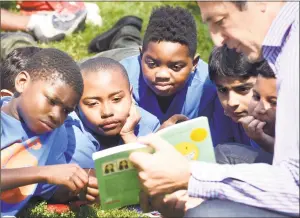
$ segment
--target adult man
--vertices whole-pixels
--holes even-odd
[[[130,158],[140,171],[139,176],[145,191],[158,199],[158,195],[164,193],[170,193],[180,189],[187,189],[189,196],[210,199],[221,199],[225,201],[213,200],[208,200],[193,209],[188,211],[186,216],[223,217],[246,216],[263,217],[274,216],[281,217],[285,215],[294,216],[299,216],[299,84],[299,2],[235,2],[197,2],[200,8],[203,21],[208,24],[212,39],[217,46],[225,44],[230,48],[234,48],[239,52],[244,53],[250,61],[255,62],[261,60],[263,56],[275,72],[278,79],[278,99],[276,119],[276,137],[273,165],[258,164],[221,165],[196,162],[191,164],[178,154],[172,146],[159,138],[151,136],[141,139],[140,142],[154,147],[157,152],[152,155],[140,153],[133,153]],[[189,200],[181,198],[177,196],[165,198],[160,198],[160,203],[163,207],[172,206],[175,210]]]

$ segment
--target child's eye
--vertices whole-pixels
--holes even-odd
[[[247,94],[251,89],[250,87],[239,87],[235,90],[238,92],[243,94]]]
[[[183,67],[182,65],[174,65],[173,67],[172,65],[172,70],[176,72],[180,71]]]
[[[151,69],[152,69],[158,66],[157,65],[155,62],[148,60],[150,61],[146,61],[147,66]]]
[[[86,105],[91,107],[97,105],[97,102],[90,102],[86,103]]]
[[[122,101],[121,100],[121,98],[120,97],[116,97],[111,100],[115,103]]]
[[[223,93],[223,94],[227,92],[227,89],[223,87],[221,87],[217,89],[219,91],[217,92]]]

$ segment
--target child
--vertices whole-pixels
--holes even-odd
[[[141,136],[156,131],[159,126],[159,122],[156,117],[144,110],[136,106],[132,102],[131,91],[126,70],[120,63],[112,59],[101,57],[97,57],[84,61],[80,66],[84,82],[84,90],[76,112],[72,113],[68,118],[65,123],[69,136],[69,144],[66,156],[68,161],[77,163],[84,168],[94,168],[94,164],[92,158],[92,153],[104,149],[122,144],[136,141],[136,136]],[[136,107],[139,111],[140,117],[136,111]]]
[[[17,74],[23,70],[30,57],[41,50],[42,48],[35,47],[33,46],[29,46],[31,47],[27,47],[17,48],[12,51],[12,53],[11,51],[1,65],[0,69],[1,75],[1,97],[6,96],[12,96],[15,91],[14,85],[14,81]]]
[[[209,74],[210,78],[215,84],[217,88],[217,94],[224,109],[224,113],[233,121],[227,126],[221,126],[226,131],[232,131],[234,138],[234,142],[239,143],[238,145],[230,143],[226,145],[222,145],[222,153],[226,153],[224,149],[228,150],[228,154],[234,153],[238,156],[242,161],[252,159],[244,154],[245,149],[243,145],[246,145],[246,149],[251,151],[254,154],[250,157],[256,157],[258,151],[260,147],[253,138],[248,138],[250,137],[244,129],[241,123],[243,119],[249,116],[248,107],[253,95],[252,91],[257,79],[258,72],[257,67],[260,65],[250,63],[243,55],[236,52],[235,50],[229,49],[226,46],[214,48],[209,59]],[[271,162],[271,154],[263,154],[263,162]],[[217,146],[215,151],[218,162],[220,162],[219,154],[220,146]],[[250,145],[254,149],[248,149]]]
[[[274,151],[275,131],[276,109],[277,99],[276,82],[276,78],[274,73],[270,67],[267,62],[264,61],[257,69],[258,75],[256,82],[253,88],[253,95],[250,101],[249,106],[249,116],[240,120],[248,136],[258,143],[262,148],[268,152],[273,153]]]
[[[19,72],[15,79],[15,92],[13,97],[8,101],[1,100],[1,168],[1,216],[10,215],[16,215],[21,208],[24,207],[33,196],[39,196],[48,199],[58,190],[68,188],[70,196],[76,195],[87,186],[86,199],[95,199],[95,192],[97,185],[95,178],[91,180],[85,171],[75,164],[66,164],[64,153],[67,145],[67,138],[66,129],[62,125],[69,112],[73,111],[82,94],[83,88],[83,83],[79,68],[73,60],[65,53],[55,49],[43,49],[32,56],[21,72]],[[57,189],[57,186],[49,185],[47,183],[61,186]],[[62,198],[69,198],[69,196],[59,196]]]
[[[205,115],[204,111],[207,107],[216,97],[216,93],[214,87],[208,78],[207,64],[202,61],[196,53],[197,43],[197,38],[196,25],[193,16],[185,9],[178,7],[174,8],[169,6],[165,6],[153,10],[144,37],[142,48],[140,55],[127,58],[121,61],[128,73],[130,83],[133,87],[133,95],[134,99],[138,105],[158,118],[161,124],[176,114],[181,114],[191,119],[196,117]]]

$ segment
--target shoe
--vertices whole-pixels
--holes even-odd
[[[134,16],[126,16],[122,18],[111,28],[111,29],[95,37],[90,43],[88,47],[88,51],[89,53],[96,52],[101,52],[109,49],[109,48],[111,41],[117,32],[123,27],[127,25],[131,25],[137,27],[139,31],[141,31],[142,25],[143,20],[141,18]]]
[[[34,35],[39,42],[46,43],[52,41],[59,41],[65,38],[66,35],[69,35],[84,28],[85,21],[87,13],[86,10],[80,10],[75,13],[63,14],[54,12],[50,14],[36,14],[31,16],[38,16],[39,20],[32,30]]]

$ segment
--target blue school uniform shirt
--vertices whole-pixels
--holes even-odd
[[[66,163],[64,152],[66,150],[67,142],[67,135],[64,126],[56,129],[51,132],[39,135],[37,135],[29,130],[25,124],[1,111],[1,169],[16,168],[35,166],[41,166]],[[38,183],[16,188],[11,190],[2,191],[1,196],[1,216],[10,215],[16,215],[28,202],[33,196],[38,196],[48,200],[54,193],[57,186],[43,183]],[[11,98],[1,98],[0,105],[4,104]]]
[[[216,90],[211,82],[208,77],[208,67],[206,63],[200,59],[194,72],[191,72],[184,87],[176,93],[176,94],[165,114],[162,112],[159,105],[155,94],[148,86],[145,82],[143,76],[141,65],[141,59],[140,55],[136,55],[125,59],[120,62],[125,68],[128,74],[129,80],[133,88],[133,96],[137,104],[141,107],[155,116],[159,119],[160,123],[162,123],[175,114],[182,114],[186,116],[191,119],[203,115],[202,113],[209,104],[212,103],[216,96]]]
[[[87,128],[84,124],[80,119],[76,112],[72,112],[68,117],[65,122],[65,126],[68,133],[68,148],[65,154],[67,162],[72,163],[76,163],[83,168],[94,168],[94,163],[92,159],[92,153],[105,149],[96,138],[91,130]],[[158,119],[154,116],[141,108],[137,106],[141,119],[135,128],[135,136],[144,136],[148,134],[156,131],[160,126]],[[122,140],[120,140],[119,144],[123,144]],[[102,137],[98,135],[97,138]]]

